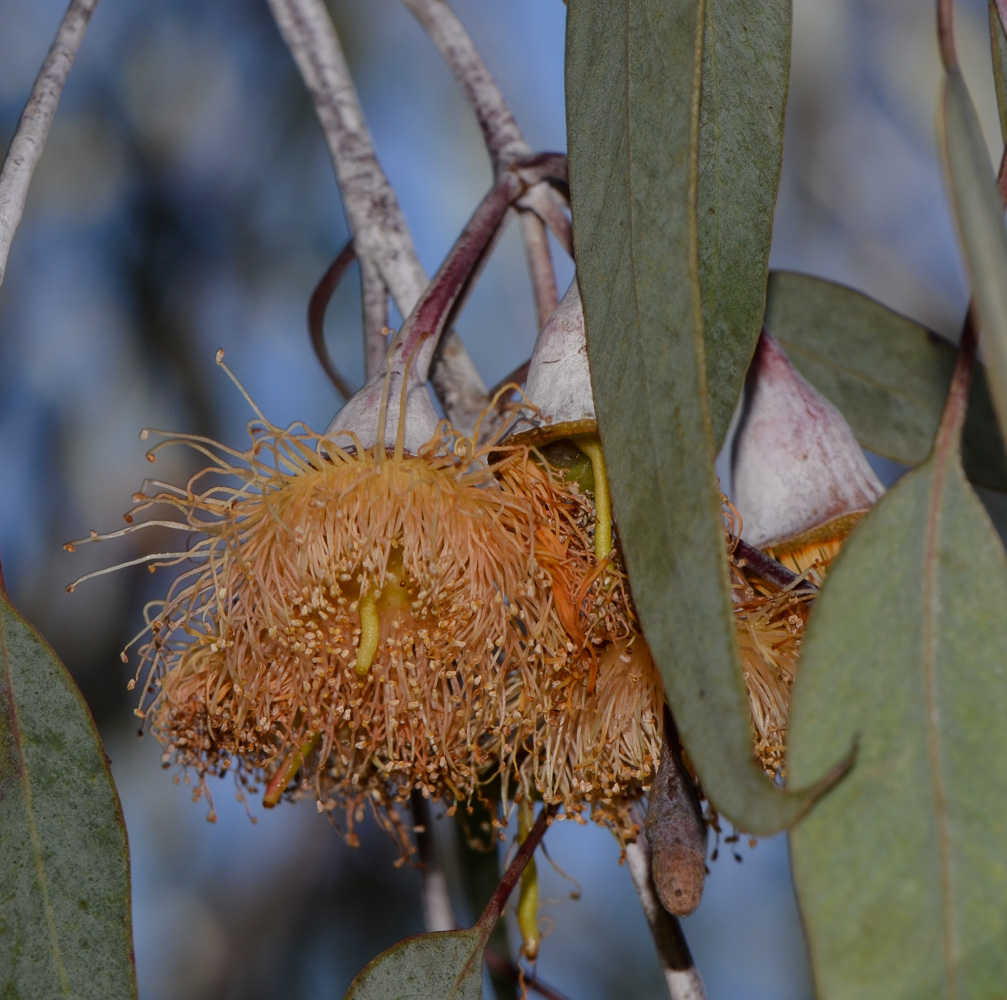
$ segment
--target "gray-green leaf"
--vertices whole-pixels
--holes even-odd
[[[816,277],[788,272],[772,272],[769,281],[766,324],[803,376],[844,413],[863,448],[910,466],[919,465],[930,452],[946,398],[957,352],[955,347],[931,331],[852,289]],[[963,440],[963,459],[968,477],[983,485],[1007,491],[1007,458],[991,401],[984,367],[976,366]]]
[[[0,580],[0,996],[23,1000],[67,998],[86,1000],[124,1000],[137,997],[132,951],[129,870],[125,827],[106,759],[88,710],[69,674],[38,634],[12,607]]]
[[[713,471],[714,441],[708,404],[699,269],[696,193],[698,181],[699,77],[703,32],[700,4],[683,0],[569,0],[566,81],[571,190],[578,275],[584,303],[593,386],[620,537],[644,631],[658,663],[681,736],[706,792],[719,810],[744,830],[770,833],[793,823],[817,793],[783,795],[764,777],[753,756],[750,723],[733,628],[718,485]]]
[[[1007,981],[1007,676],[1007,563],[997,536],[953,454],[935,457],[899,482],[857,528],[831,570],[811,620],[796,681],[789,737],[788,779],[798,783],[813,777],[855,738],[859,743],[854,768],[792,832],[792,859],[820,1000],[878,1000],[1000,996]]]
[[[414,936],[397,943],[370,962],[355,978],[343,1000],[464,1000],[480,1000],[482,993],[482,951],[485,944],[485,936],[482,930],[477,926],[464,930],[428,933]]]
[[[997,10],[996,0],[989,0],[989,17],[991,37],[991,51],[995,89],[1001,127],[1001,134],[1003,139],[1007,140],[1007,40]]]
[[[950,70],[944,76],[938,115],[940,143],[966,265],[972,284],[973,306],[977,313],[993,398],[1002,432],[1007,433],[1007,233],[1005,229],[1003,204],[997,191],[983,135],[964,80],[958,70]]]
[[[697,212],[698,228],[699,280],[701,286],[709,402],[714,442],[719,448],[728,429],[760,331],[765,304],[769,251],[782,160],[784,120],[790,65],[791,0],[705,0],[699,131]]]

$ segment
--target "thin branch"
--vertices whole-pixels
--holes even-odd
[[[343,378],[329,352],[324,338],[324,318],[329,302],[349,266],[356,257],[352,239],[342,250],[317,284],[309,300],[307,317],[310,340],[316,357],[336,389],[344,400],[348,400],[353,393]]]
[[[531,149],[520,129],[502,93],[468,32],[445,0],[403,0],[404,5],[413,13],[435,45],[463,91],[476,116],[496,177],[513,162],[530,154]],[[537,216],[522,208],[519,217],[536,304],[539,330],[543,327],[558,304],[555,276],[543,224]],[[556,191],[541,187],[534,201],[549,201],[560,215]]]
[[[626,845],[626,860],[630,873],[653,937],[671,1000],[705,1000],[706,995],[700,974],[694,963],[678,920],[666,911],[658,899],[651,875],[650,851],[645,838],[641,836]]]
[[[368,259],[359,262],[360,272],[364,339],[365,380],[370,378],[381,366],[387,353],[389,312],[388,307],[388,289],[377,267]]]
[[[500,90],[485,64],[471,37],[445,0],[402,0],[405,5],[419,21],[439,51],[463,90],[474,111],[488,149],[495,174],[515,160],[528,155],[531,150]]]
[[[12,240],[22,218],[30,181],[43,149],[69,72],[80,46],[87,27],[98,0],[72,0],[40,70],[12,141],[0,177],[0,286],[3,282]]]
[[[485,928],[491,927],[500,916],[509,897],[524,870],[542,839],[557,810],[556,805],[544,805],[531,830],[520,846],[513,860],[505,872],[495,892],[489,901],[477,923]]]
[[[953,0],[937,0],[937,31],[939,50],[944,69],[948,72],[957,71],[958,67],[954,41],[953,26]]]
[[[404,317],[410,314],[428,283],[394,192],[378,160],[334,26],[322,0],[267,0],[282,36],[289,49],[308,90],[326,138],[354,238],[358,259],[373,264]],[[452,387],[459,398],[485,396],[485,388],[460,341],[442,355],[440,372],[432,380],[440,395],[445,386]],[[454,423],[465,422],[455,417],[443,396],[442,401]]]
[[[749,568],[764,580],[782,589],[793,588],[795,592],[817,592],[818,588],[813,581],[806,578],[802,579],[796,574],[761,550],[739,538],[734,539],[733,559],[738,568]]]
[[[403,325],[396,339],[394,353],[401,358],[411,358],[413,372],[423,380],[427,378],[427,367],[443,331],[463,304],[485,262],[500,231],[507,212],[531,185],[546,182],[565,183],[566,159],[558,154],[540,154],[514,163],[498,175],[493,187],[482,200],[415,308]]]
[[[434,832],[431,825],[433,819],[429,803],[421,794],[414,790],[411,796],[411,803],[417,849],[420,863],[421,887],[425,927],[428,932],[452,930],[458,927],[451,902],[447,878],[441,862]]]
[[[536,992],[547,1000],[568,1000],[567,996],[543,981],[533,973],[524,972],[514,963],[491,949],[487,948],[483,956],[485,964],[492,973],[514,984],[523,983],[526,988]]]

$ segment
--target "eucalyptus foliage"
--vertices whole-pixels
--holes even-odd
[[[534,156],[466,33],[442,0],[406,0],[457,75],[491,148],[495,185],[435,279],[427,287],[393,191],[377,160],[331,20],[320,0],[270,0],[270,9],[307,85],[335,163],[361,263],[369,383],[340,416],[367,410],[368,446],[402,457],[393,421],[434,385],[447,418],[470,433],[481,408],[492,425],[498,410],[454,335],[433,351],[485,262],[505,215],[520,212],[540,316],[549,316],[558,300],[545,232],[573,251],[594,397],[556,443],[542,414],[525,412],[535,446],[593,503],[595,552],[607,571],[625,565],[636,619],[658,670],[667,703],[664,754],[674,754],[682,801],[661,804],[662,815],[707,804],[707,818],[753,836],[790,832],[793,873],[820,1000],[1002,997],[1007,984],[1007,554],[972,484],[1007,492],[1007,244],[1003,208],[1007,178],[994,172],[953,44],[951,3],[938,2],[935,23],[945,73],[938,103],[941,158],[973,298],[960,344],[854,290],[813,275],[769,270],[790,70],[791,0],[568,0],[565,67],[569,156]],[[72,679],[39,635],[17,614],[0,582],[0,996],[17,998],[136,997],[130,925],[128,851],[119,804],[96,729]],[[863,447],[909,469],[855,526],[825,577],[793,573],[727,530],[716,466],[764,329],[772,333],[800,375],[838,409]],[[346,999],[481,997],[485,962],[501,999],[523,989],[558,995],[535,977],[537,882],[532,857],[560,802],[541,804],[533,827],[530,782],[518,807],[522,845],[472,927],[459,927],[424,825],[426,806],[417,788],[412,800],[428,903],[428,929],[365,961]],[[761,564],[766,582],[813,605],[794,683],[785,772],[767,776],[755,753],[736,620],[737,572]],[[34,165],[16,150],[43,145],[66,73],[94,5],[74,2],[47,62],[0,181],[0,228],[9,247]],[[624,845],[672,1000],[704,995],[676,919],[656,900],[646,843],[624,835],[644,818],[630,788],[620,821],[608,823]],[[318,748],[319,734],[299,715],[298,742],[266,792],[271,806]],[[1007,123],[1007,4],[989,2],[997,102]],[[494,860],[465,849],[447,871],[477,895],[501,877]],[[519,883],[517,915],[525,956],[509,950],[501,913]],[[459,830],[472,841],[498,821],[481,798]],[[389,294],[408,315],[401,338],[384,356]],[[607,514],[606,467],[619,557],[608,563],[599,525]],[[368,600],[374,647],[356,663],[365,678],[376,649],[380,592]],[[517,778],[503,767],[489,791],[509,807]]]

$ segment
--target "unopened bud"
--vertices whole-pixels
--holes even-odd
[[[546,440],[597,432],[597,421],[589,371],[584,314],[576,278],[552,316],[540,332],[531,360],[525,386],[525,397],[534,408],[523,411],[510,434],[527,434]]]
[[[744,539],[759,548],[778,546],[782,542],[812,541],[827,535],[842,533],[880,498],[884,491],[841,413],[797,372],[778,343],[763,330],[748,377],[746,398],[733,450],[733,502],[742,519]]]

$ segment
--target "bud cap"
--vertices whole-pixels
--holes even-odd
[[[868,510],[885,492],[842,414],[797,372],[778,343],[764,330],[760,338],[746,386],[746,398],[733,449],[733,503],[741,516],[745,541],[760,548],[814,535],[831,522],[849,519]]]

